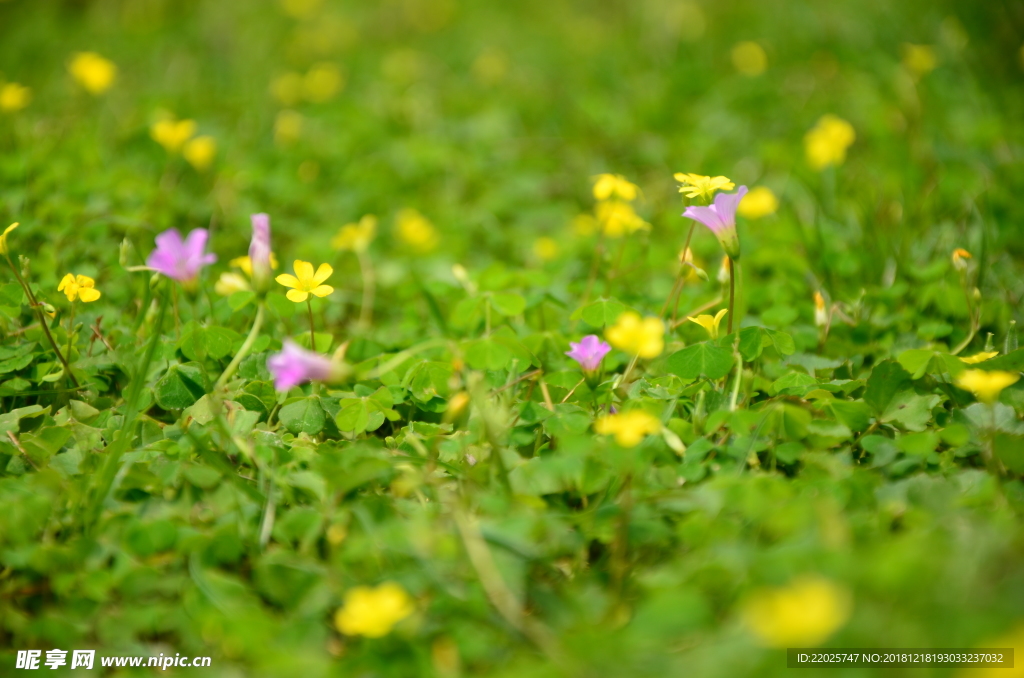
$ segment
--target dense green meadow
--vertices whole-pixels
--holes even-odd
[[[1024,285],[1024,9],[1019,2],[886,1],[470,0],[0,0],[0,616],[0,675],[21,675],[27,651],[66,650],[69,675],[73,650],[95,650],[99,675],[153,675],[154,668],[102,668],[102,656],[210,657],[210,667],[168,667],[168,676],[550,677],[775,676],[786,672],[786,648],[1017,648],[1016,668],[804,668],[800,675],[1024,676],[1024,357],[1017,331]]]

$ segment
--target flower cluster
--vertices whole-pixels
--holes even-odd
[[[649,230],[651,226],[635,212],[633,204],[640,196],[639,188],[621,175],[611,174],[601,174],[594,178],[593,195],[595,199],[594,216],[598,226],[606,237],[617,238],[643,230]]]
[[[217,149],[216,140],[209,135],[194,136],[197,129],[196,121],[189,119],[177,120],[167,117],[156,122],[151,126],[150,133],[152,139],[162,146],[168,154],[175,155],[179,153],[198,171],[202,172],[209,168],[215,159]]]

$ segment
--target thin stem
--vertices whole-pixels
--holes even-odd
[[[728,257],[729,267],[729,307],[728,318],[727,333],[731,334],[733,331],[733,319],[735,315],[735,293],[736,263],[732,256]]]
[[[312,310],[311,304],[311,300],[307,295],[307,304],[308,314],[310,325],[311,351],[317,351],[315,340],[314,321],[314,316]]]
[[[361,250],[357,252],[359,262],[363,286],[363,292],[359,323],[361,326],[368,327],[372,322],[375,292],[375,275],[371,260],[366,252]]]
[[[70,360],[72,357],[72,340],[74,329],[74,323],[76,306],[73,300],[70,304],[70,308],[68,332],[67,345],[67,356]]]
[[[86,521],[87,526],[93,526],[98,519],[104,503],[113,485],[122,456],[131,442],[138,406],[138,400],[160,339],[162,328],[171,295],[165,293],[161,299],[152,334],[143,357],[132,380],[125,404],[124,416],[119,435],[109,447],[106,462],[100,471],[98,484]]]
[[[674,299],[676,300],[675,309],[673,313],[673,322],[677,318],[678,303],[684,283],[687,268],[685,262],[686,254],[689,249],[697,221],[692,221],[683,249],[683,257],[673,290],[670,294],[661,312],[661,316],[665,318],[668,308]]]
[[[589,302],[592,291],[598,272],[600,263],[603,257],[604,252],[605,234],[603,226],[599,226],[601,230],[595,247],[594,256],[588,278],[581,306],[585,306]]]
[[[240,363],[248,354],[258,336],[264,317],[264,305],[261,301],[257,307],[257,313],[249,334],[241,347],[220,377],[214,387],[214,391],[222,388],[233,375],[237,369]]]
[[[621,385],[626,383],[626,379],[631,373],[638,361],[640,355],[635,355],[631,361],[628,365],[626,370],[620,378],[616,380],[616,382],[613,387],[613,390],[617,388]]]
[[[735,411],[737,407],[738,398],[742,377],[743,364],[741,355],[737,352],[735,355],[736,361],[736,375],[731,395],[730,406],[730,411]]]
[[[5,252],[5,257],[13,273],[25,292],[31,307],[39,320],[41,326],[50,344],[63,367],[65,372],[70,378],[76,388],[81,386],[73,374],[68,363],[53,337],[51,333],[42,310],[41,305],[37,300],[28,284],[23,278],[11,259],[9,254]]]

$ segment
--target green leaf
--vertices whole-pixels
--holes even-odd
[[[1020,474],[1024,474],[1024,436],[1002,432],[998,432],[994,434],[993,443],[993,449],[996,455],[1010,471]]]
[[[911,376],[899,363],[888,358],[876,365],[867,381],[863,400],[873,409],[876,414],[880,414],[885,411],[894,395],[910,382]]]
[[[282,318],[289,318],[296,314],[299,305],[287,299],[285,295],[279,292],[272,291],[267,293],[266,298],[267,307],[278,316]]]
[[[315,351],[324,354],[329,351],[334,340],[333,335],[329,333],[315,332],[316,347]],[[304,348],[310,349],[311,344],[310,332],[302,332],[292,338],[295,343]]]
[[[507,366],[513,357],[512,352],[501,342],[492,337],[471,340],[462,344],[467,362],[472,368],[480,370],[500,370]]]
[[[335,418],[335,422],[339,430],[346,432],[361,433],[365,431],[370,422],[370,412],[365,400],[360,398],[342,400],[338,414]]]
[[[239,291],[230,295],[228,299],[229,305],[233,311],[239,311],[250,303],[254,301],[256,295],[250,291]]]
[[[716,379],[724,377],[731,371],[734,362],[732,354],[729,350],[715,345],[710,342],[702,342],[688,347],[675,353],[669,357],[666,364],[669,371],[684,379],[693,379],[704,376],[710,379]]]
[[[865,430],[869,427],[871,418],[871,410],[869,406],[862,401],[834,400],[830,402],[830,406],[837,419],[848,427],[853,432],[860,432]]]
[[[613,325],[621,314],[629,310],[626,305],[614,298],[608,298],[595,301],[574,311],[569,319],[574,320],[581,319],[588,324],[597,328],[609,325]]]
[[[187,358],[192,361],[201,361],[208,357],[220,359],[230,354],[233,346],[238,338],[238,334],[225,328],[214,326],[206,327],[189,322],[178,343],[178,347]]]
[[[795,345],[791,336],[787,333],[761,327],[746,327],[739,330],[739,351],[745,361],[751,362],[761,355],[764,348],[771,347],[781,356],[790,355],[795,352]]]
[[[897,359],[901,366],[909,372],[912,379],[917,380],[927,374],[942,374],[947,373],[954,378],[968,366],[958,358],[943,352],[926,349],[910,349],[900,354]]]
[[[24,299],[24,291],[21,285],[15,281],[0,285],[0,306],[17,307],[21,305]]]
[[[503,316],[510,317],[522,314],[526,307],[526,300],[521,295],[513,293],[490,293],[490,302],[494,310]]]
[[[316,435],[322,431],[326,422],[326,414],[317,397],[313,396],[303,398],[282,407],[278,414],[279,421],[293,434],[306,433],[310,435]]]
[[[884,423],[897,423],[910,431],[923,431],[932,417],[932,409],[938,404],[941,399],[939,395],[917,395],[913,391],[907,390],[899,393],[890,399],[889,404],[879,419]]]
[[[969,366],[970,368],[975,369],[1011,371],[1024,371],[1024,349],[1018,349],[1001,356]]]
[[[794,395],[802,397],[812,390],[819,386],[817,379],[807,374],[799,372],[789,372],[778,379],[771,385],[771,392],[778,395]]]
[[[153,391],[157,404],[165,410],[174,410],[187,408],[193,404],[206,393],[202,369],[194,363],[185,363],[171,366],[164,375],[155,385]]]
[[[38,466],[42,466],[49,458],[57,453],[72,435],[71,429],[60,427],[44,427],[33,433],[25,433],[20,436],[20,442],[26,453]]]
[[[35,355],[31,353],[28,354],[0,361],[0,374],[3,374],[17,371],[23,369],[33,362]]]

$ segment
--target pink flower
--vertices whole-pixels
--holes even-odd
[[[693,206],[687,207],[682,216],[698,221],[712,230],[727,255],[735,260],[739,259],[740,249],[735,220],[736,209],[743,197],[747,192],[747,186],[740,186],[736,193],[716,193],[713,204],[708,206]]]
[[[252,273],[252,281],[254,289],[263,293],[269,286],[272,276],[270,215],[260,213],[251,215],[252,231],[252,237],[249,252],[249,256]]]
[[[267,367],[274,377],[276,389],[283,392],[308,381],[325,381],[331,379],[336,370],[335,364],[325,356],[302,348],[290,340],[286,339],[281,352],[268,357]]]
[[[579,343],[570,342],[571,350],[565,353],[570,357],[579,363],[582,368],[585,372],[595,372],[599,367],[601,362],[607,353],[611,351],[611,346],[595,335],[589,335],[584,337]]]
[[[147,266],[170,278],[193,287],[202,267],[214,262],[218,259],[215,254],[205,252],[208,235],[207,229],[193,229],[184,241],[177,229],[170,229],[155,237],[157,247],[148,257]]]

